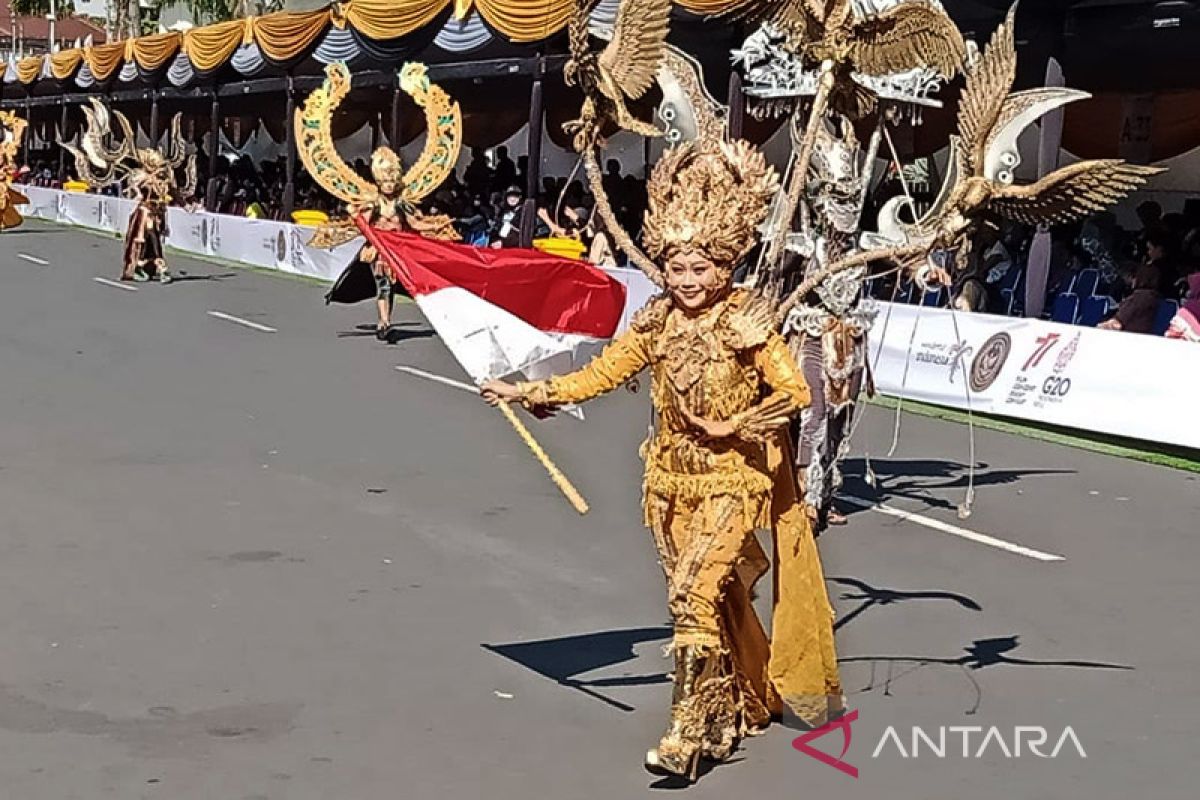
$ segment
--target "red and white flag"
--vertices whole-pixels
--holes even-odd
[[[490,379],[517,375],[531,381],[566,372],[579,366],[616,333],[626,304],[626,290],[622,283],[589,263],[527,249],[489,249],[431,239],[410,233],[378,230],[359,220],[359,229],[381,255],[393,278],[406,288],[448,348],[477,385]]]

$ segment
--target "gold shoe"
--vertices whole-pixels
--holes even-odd
[[[693,745],[689,747],[680,743],[676,746],[666,747],[664,742],[658,747],[647,751],[644,763],[646,770],[653,774],[667,776],[682,777],[693,783],[697,780],[701,753],[699,746]]]

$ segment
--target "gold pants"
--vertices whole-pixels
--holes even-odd
[[[748,507],[760,506],[761,499],[722,495],[691,501],[651,495],[649,520],[667,579],[668,605],[674,628],[674,647],[677,654],[684,648],[698,648],[728,657],[734,678],[729,702],[737,711],[744,728],[765,727],[771,716],[781,710],[781,703],[768,678],[770,643],[752,604],[749,590],[767,569],[769,563],[753,533]]]

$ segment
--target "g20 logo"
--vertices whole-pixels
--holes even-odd
[[[1042,386],[1042,391],[1043,395],[1055,397],[1064,397],[1070,392],[1072,383],[1071,379],[1058,376],[1051,376],[1046,379]]]

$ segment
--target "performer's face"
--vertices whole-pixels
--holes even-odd
[[[689,311],[697,311],[705,308],[719,298],[726,285],[726,277],[710,259],[699,253],[684,252],[673,255],[666,264],[666,277],[667,287],[676,303],[682,308]]]
[[[391,176],[381,178],[379,185],[379,189],[382,194],[389,197],[393,195],[397,192],[398,185],[396,180]]]

